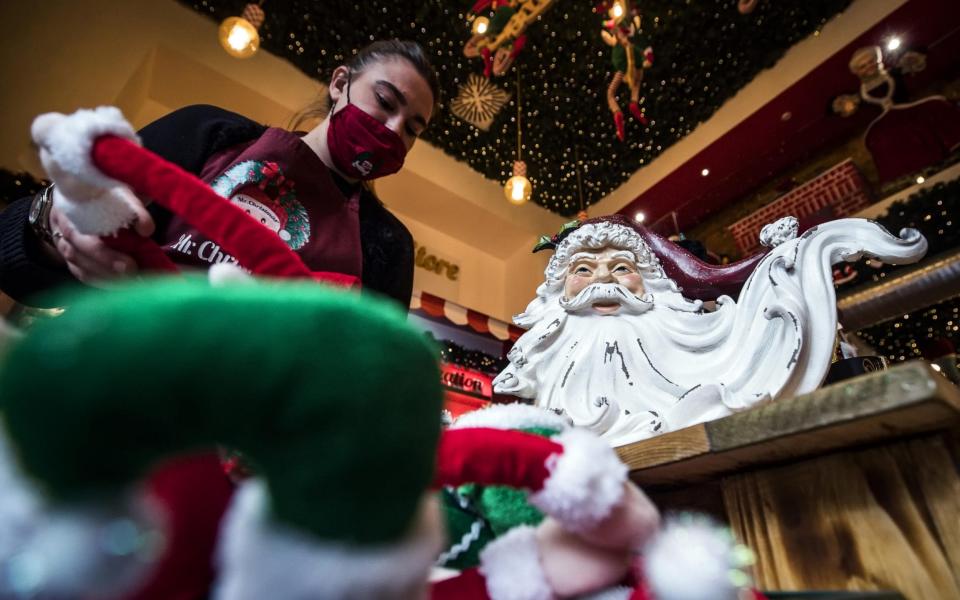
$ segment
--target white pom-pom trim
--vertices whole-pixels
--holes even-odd
[[[217,555],[221,573],[213,597],[217,600],[261,600],[265,598],[303,599],[308,598],[389,598],[412,597],[424,589],[433,562],[442,544],[440,533],[428,527],[425,518],[406,538],[395,543],[372,546],[363,546],[319,538],[278,523],[270,516],[268,492],[263,481],[254,479],[246,482],[237,490],[223,522]]]
[[[731,537],[722,529],[704,519],[690,522],[668,521],[661,532],[653,539],[644,552],[644,569],[647,580],[657,600],[737,600],[739,591],[733,584],[729,575],[732,565],[733,546]]]
[[[107,188],[119,185],[117,181],[104,175],[93,163],[91,154],[94,140],[103,134],[112,134],[140,144],[140,140],[133,128],[118,108],[110,106],[103,106],[93,109],[81,109],[70,115],[64,115],[57,113],[49,113],[38,116],[32,124],[31,131],[33,139],[62,170],[97,188]]]
[[[627,469],[607,443],[588,431],[579,429],[570,429],[551,439],[563,445],[564,451],[562,455],[552,455],[548,460],[547,466],[551,473],[542,489],[529,497],[531,504],[560,521],[564,528],[573,532],[583,532],[597,525],[611,514],[612,509],[622,501],[627,474]]]
[[[245,270],[237,264],[225,262],[212,264],[208,271],[208,279],[212,287],[218,287],[238,283],[248,283],[256,281],[251,273]]]
[[[2,418],[0,418],[0,564],[4,564],[13,554],[21,550],[31,528],[35,527],[40,518],[41,501],[36,489],[22,474],[16,462],[13,451],[8,442]]]
[[[523,525],[512,529],[486,546],[480,553],[480,573],[485,577],[487,592],[491,600],[554,600],[554,595],[542,567],[534,527]]]
[[[570,428],[570,424],[567,419],[549,410],[519,403],[497,404],[483,409],[470,412],[462,415],[451,425],[450,429],[457,429],[486,427],[500,429],[518,429],[541,428],[563,431]]]
[[[628,600],[633,593],[633,589],[623,586],[618,586],[600,592],[579,596],[577,600]]]

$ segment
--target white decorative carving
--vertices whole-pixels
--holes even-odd
[[[538,406],[561,411],[577,425],[593,430],[617,446],[730,414],[769,400],[808,392],[820,386],[830,364],[838,323],[831,265],[868,256],[893,264],[915,262],[926,252],[927,242],[916,230],[904,229],[898,238],[875,223],[864,219],[844,219],[825,223],[795,238],[796,219],[779,221],[770,239],[775,245],[743,286],[738,302],[724,295],[717,299],[717,310],[704,312],[701,301],[684,299],[673,280],[666,277],[658,259],[633,229],[612,223],[586,224],[561,242],[545,271],[546,279],[525,312],[515,317],[515,324],[528,329],[509,354],[510,365],[493,381],[495,391],[534,399]],[[614,282],[602,283],[604,303],[619,295],[624,299],[613,312],[563,298],[570,259],[580,251],[619,248],[632,253],[643,282],[643,293],[634,296]]]
[[[780,219],[773,223],[765,225],[761,230],[759,237],[761,244],[766,247],[774,247],[797,237],[799,226],[798,220],[795,217],[789,216]]]

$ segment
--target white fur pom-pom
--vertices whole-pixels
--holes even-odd
[[[269,493],[265,482],[254,478],[246,481],[239,487],[221,524],[217,553],[219,576],[212,597],[218,600],[261,600],[267,598],[280,598],[296,600],[319,598],[349,598],[360,599],[416,597],[425,587],[429,572],[442,544],[439,528],[433,526],[432,510],[439,510],[425,499],[417,519],[406,536],[401,539],[376,545],[361,545],[342,540],[320,538],[286,523],[279,522],[271,516]]]
[[[231,263],[217,263],[212,265],[208,271],[208,278],[212,287],[219,287],[236,283],[249,282],[253,282],[254,278],[250,273],[238,265]]]
[[[534,527],[523,525],[512,529],[486,546],[480,554],[480,571],[484,576],[488,595],[493,600],[552,600],[554,595],[541,565],[538,545]]]
[[[494,404],[482,409],[466,413],[456,419],[450,429],[458,429],[484,427],[503,429],[517,429],[540,428],[561,431],[568,429],[570,424],[568,419],[550,410],[521,403]]]
[[[132,126],[117,107],[103,106],[94,109],[81,109],[70,115],[55,113],[42,114],[35,119],[31,127],[31,133],[34,141],[41,149],[41,157],[50,176],[56,180],[56,175],[53,171],[60,171],[78,179],[88,185],[98,188],[108,188],[118,185],[118,182],[102,174],[94,164],[91,155],[94,141],[101,135],[110,134],[127,139],[139,144],[140,140]]]
[[[685,515],[668,520],[664,528],[650,543],[644,553],[645,575],[657,600],[737,600],[739,587],[735,584],[734,577],[737,573],[745,577],[738,569],[741,565],[736,558],[736,546],[731,534],[705,517]]]
[[[580,532],[593,528],[610,515],[614,507],[623,499],[627,468],[619,459],[609,444],[588,431],[579,429],[570,429],[551,439],[564,445],[564,454],[551,456],[547,464],[550,474],[542,489],[529,497],[530,503],[557,520],[569,531]]]

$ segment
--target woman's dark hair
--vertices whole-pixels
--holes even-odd
[[[433,96],[433,111],[435,115],[440,106],[440,86],[437,74],[422,47],[417,42],[393,39],[373,42],[356,53],[346,64],[352,74],[358,75],[371,65],[393,58],[404,59],[413,66],[428,84]],[[325,118],[332,102],[328,92],[292,117],[290,128],[295,130],[309,120]]]
[[[440,86],[438,76],[422,47],[417,42],[393,39],[395,40],[383,40],[374,42],[362,49],[345,64],[353,74],[361,74],[369,65],[378,63],[391,58],[402,58],[407,60],[425,80],[430,88],[434,99],[434,113],[438,109],[440,102]]]

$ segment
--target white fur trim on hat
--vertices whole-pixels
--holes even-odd
[[[21,473],[15,461],[13,452],[8,443],[2,420],[0,418],[0,564],[20,550],[32,525],[39,519],[40,501],[37,492]]]
[[[0,598],[53,597],[61,598],[98,597],[114,597],[129,589],[142,578],[154,557],[156,547],[148,542],[154,539],[150,519],[140,513],[129,503],[118,502],[113,505],[60,505],[53,509],[47,506],[40,493],[19,469],[0,418],[0,570],[26,576],[17,583],[7,577],[0,577]]]
[[[212,264],[208,271],[208,279],[212,287],[220,287],[237,283],[250,283],[254,282],[254,278],[252,274],[235,263],[224,262]]]
[[[618,586],[594,593],[592,593],[587,595],[579,596],[577,600],[628,600],[634,591],[626,586]]]
[[[498,429],[517,429],[542,428],[563,431],[570,427],[569,420],[549,410],[522,403],[492,405],[486,408],[463,414],[451,425],[450,429],[457,429],[486,427]]]
[[[735,566],[732,559],[734,549],[732,537],[721,528],[704,519],[699,519],[686,522],[670,520],[644,551],[644,571],[655,597],[659,600],[737,600],[738,588],[731,583],[730,572]]]
[[[553,600],[554,596],[552,589],[547,580],[541,564],[535,528],[524,525],[512,529],[486,546],[480,554],[480,573],[485,577],[487,592],[491,600]]]
[[[217,600],[261,600],[265,598],[282,598],[286,600],[311,600],[317,598],[336,598],[362,600],[410,598],[426,588],[426,581],[442,542],[439,532],[423,523],[406,538],[393,544],[363,546],[319,538],[278,523],[270,517],[268,492],[264,481],[254,479],[246,482],[237,490],[223,523],[217,552],[220,574],[213,597]]]
[[[563,454],[550,456],[547,463],[550,474],[542,489],[529,497],[531,504],[560,521],[565,529],[575,532],[588,530],[603,521],[622,500],[627,476],[627,468],[619,459],[609,444],[586,430],[571,429],[551,439],[565,446]]]
[[[140,140],[133,128],[118,108],[110,106],[102,106],[94,109],[81,109],[70,115],[55,113],[42,114],[33,121],[31,132],[34,142],[56,163],[60,170],[79,179],[89,185],[100,188],[107,188],[117,186],[118,182],[102,174],[94,164],[91,155],[94,141],[101,135],[111,134],[140,144]]]
[[[76,186],[69,197],[63,193],[63,186],[56,186],[53,190],[53,201],[55,206],[62,210],[78,232],[89,235],[113,235],[133,222],[137,218],[133,203],[139,203],[128,187],[118,185],[83,197],[76,193]]]

